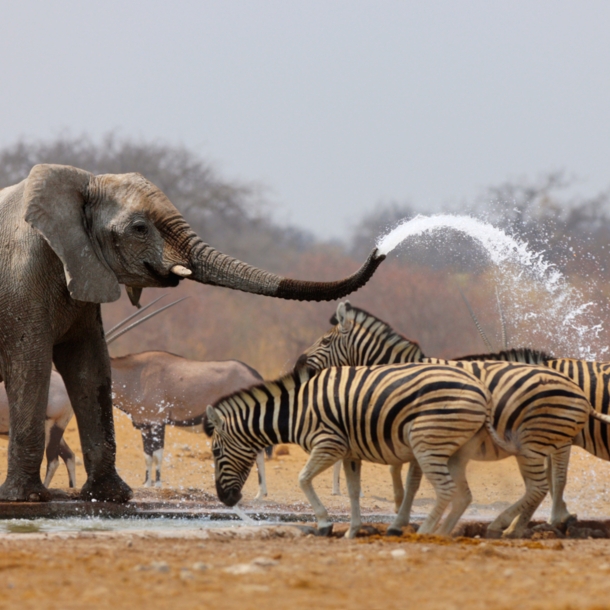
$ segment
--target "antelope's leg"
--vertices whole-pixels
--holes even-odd
[[[333,467],[332,491],[332,495],[341,495],[340,488],[340,478],[342,462],[338,460]]]
[[[402,464],[398,465],[391,465],[389,468],[392,481],[395,509],[398,514],[404,499],[404,490],[402,482]],[[411,477],[411,465],[416,462],[411,462],[408,476]],[[408,486],[408,479],[407,481],[407,488]]]
[[[63,437],[62,437],[59,448],[60,452],[60,456],[64,462],[66,466],[68,472],[69,482],[69,487],[73,489],[76,485],[76,471],[75,467],[76,463],[76,458],[74,453],[69,446]]]
[[[257,495],[255,496],[255,500],[260,500],[267,496],[266,474],[265,465],[265,450],[261,450],[263,451],[258,452],[256,458],[256,462],[258,475],[259,489]]]

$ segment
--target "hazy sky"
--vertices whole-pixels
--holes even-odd
[[[0,147],[20,137],[49,138],[67,129],[72,136],[84,133],[97,137],[111,129],[123,135],[184,144],[213,162],[225,177],[265,183],[277,205],[277,219],[300,225],[323,237],[342,236],[361,215],[381,201],[409,199],[434,211],[440,204],[472,198],[489,184],[564,167],[582,178],[581,192],[592,193],[610,186],[610,1],[450,1],[318,0],[157,2],[152,0],[56,1],[4,0],[1,11],[0,58]]]

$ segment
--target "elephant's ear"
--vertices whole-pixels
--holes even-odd
[[[76,300],[99,303],[116,301],[120,296],[120,287],[116,277],[105,261],[97,255],[86,229],[84,208],[86,191],[92,175],[88,172],[68,166],[40,164],[33,167],[27,179],[24,196],[26,205],[25,219],[29,224],[40,232],[63,263],[66,281],[71,296]]]

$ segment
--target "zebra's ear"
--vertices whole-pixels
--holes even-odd
[[[349,302],[350,301],[346,301],[341,303],[337,306],[336,316],[341,332],[349,332],[353,326],[354,318],[354,311]]]
[[[219,431],[222,429],[222,425],[223,423],[221,418],[216,411],[212,405],[208,405],[206,409],[207,422],[215,429]]]

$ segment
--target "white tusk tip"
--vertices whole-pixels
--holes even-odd
[[[192,271],[184,266],[182,265],[175,265],[171,268],[171,272],[181,277],[188,277],[192,275]]]

